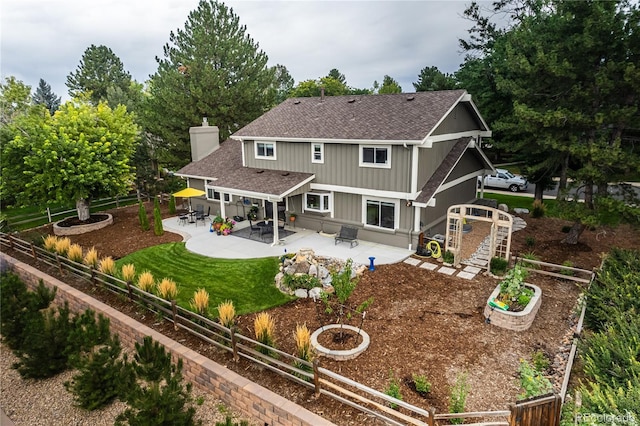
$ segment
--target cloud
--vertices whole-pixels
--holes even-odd
[[[336,68],[345,75],[350,86],[367,89],[388,74],[400,83],[404,91],[411,91],[421,69],[427,66],[438,66],[442,72],[454,72],[462,61],[457,39],[465,36],[469,23],[460,17],[466,3],[459,1],[231,1],[226,4],[232,7],[249,34],[269,57],[271,65],[284,64],[297,82],[326,75],[330,69]],[[0,24],[2,28],[1,55],[1,73],[3,78],[12,75],[35,88],[40,78],[45,79],[57,94],[67,99],[66,76],[76,69],[84,52],[91,44],[108,46],[123,62],[125,67],[139,83],[146,81],[157,69],[156,56],[160,56],[171,31],[184,28],[189,12],[197,8],[198,1],[168,0],[93,0],[89,2],[77,0],[3,0]]]

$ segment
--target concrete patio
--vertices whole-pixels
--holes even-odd
[[[375,265],[382,264],[396,263],[402,261],[415,252],[409,250],[360,240],[358,245],[350,249],[350,243],[343,243],[335,244],[334,237],[313,231],[287,225],[286,229],[296,233],[280,240],[280,244],[273,246],[269,243],[265,243],[231,235],[223,236],[210,232],[210,221],[206,225],[191,223],[181,225],[177,217],[163,219],[163,226],[166,231],[181,234],[186,244],[186,248],[192,252],[215,258],[223,258],[238,259],[280,256],[286,253],[294,253],[303,248],[311,248],[318,255],[343,259],[351,259],[356,263],[370,265],[369,257],[375,257]],[[235,229],[241,229],[249,226],[248,220],[236,224]]]

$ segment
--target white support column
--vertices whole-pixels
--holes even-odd
[[[421,208],[417,206],[414,206],[414,225],[413,223],[414,232],[418,233],[421,231],[420,226],[420,224]]]
[[[272,246],[274,246],[280,244],[279,236],[278,219],[278,201],[273,201],[272,204],[272,212],[273,218],[272,216],[273,230],[273,241]]]
[[[224,220],[226,217],[226,208],[224,200],[224,194],[222,193],[220,193],[220,215]]]

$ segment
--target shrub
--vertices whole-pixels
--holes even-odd
[[[524,281],[528,273],[522,266],[522,265],[518,263],[510,270],[509,270],[504,278],[500,283],[500,292],[499,297],[501,301],[508,304],[513,301],[517,301],[526,289],[524,285]]]
[[[138,278],[137,287],[146,292],[149,293],[152,291],[155,285],[155,281],[152,273],[148,271],[143,271]]]
[[[26,286],[19,276],[10,273],[2,275],[0,282],[0,328],[2,331],[2,341],[13,350],[17,350],[21,348],[25,340],[29,337],[26,333],[26,328],[32,317],[40,314],[40,310],[48,308],[55,297],[56,291],[55,287],[51,290],[40,280],[39,284],[35,292],[28,291]]]
[[[533,218],[541,218],[545,216],[546,212],[546,206],[543,202],[542,200],[534,200],[532,207],[531,216]]]
[[[231,328],[234,324],[235,313],[235,309],[232,301],[226,301],[218,305],[217,309],[218,309],[219,320],[220,324],[227,328]]]
[[[54,235],[47,235],[47,236],[43,238],[44,243],[44,247],[47,251],[54,252],[55,250],[58,237]]]
[[[195,420],[195,408],[190,404],[194,401],[191,396],[191,384],[183,385],[182,369],[183,367],[181,358],[176,365],[171,365],[171,359],[162,346],[148,337],[144,338],[143,345],[136,344],[136,352],[134,356],[133,367],[138,379],[125,398],[129,407],[116,418],[116,425],[147,425],[152,424],[181,425],[188,426],[202,424]],[[139,383],[142,378],[143,383]]]
[[[108,256],[103,258],[99,261],[98,270],[104,274],[109,275],[114,275],[116,270],[116,267],[115,262],[112,257]]]
[[[387,387],[385,390],[385,394],[396,399],[401,401],[403,400],[400,388],[400,383],[399,381],[391,369],[390,373],[389,382]],[[394,409],[398,407],[395,403],[389,401],[389,406]]]
[[[123,280],[130,283],[134,281],[135,275],[135,265],[133,264],[126,264],[121,267],[122,276]]]
[[[522,259],[524,259],[524,264],[525,264],[527,268],[534,269],[539,269],[539,265],[538,265],[534,263],[527,262],[527,260],[538,261],[539,261],[539,257],[533,252],[527,252],[529,253],[525,253],[522,255]]]
[[[194,297],[190,300],[190,305],[194,311],[203,316],[208,316],[209,298],[209,294],[204,288],[200,288],[194,293]]]
[[[508,262],[506,259],[498,257],[493,257],[490,262],[490,271],[495,275],[499,275],[497,276],[503,275],[506,271],[508,266]]]
[[[548,393],[552,391],[553,387],[550,381],[539,371],[535,369],[525,360],[521,360],[519,370],[521,387],[523,388],[523,392],[517,398],[524,399]]]
[[[256,340],[262,344],[257,347],[258,351],[265,354],[269,354],[271,351],[262,345],[270,347],[275,347],[275,339],[274,335],[275,331],[275,325],[273,320],[269,314],[265,312],[261,312],[256,317],[254,321],[254,328]]]
[[[308,274],[296,275],[285,274],[283,278],[283,284],[288,288],[292,290],[301,289],[305,289],[309,290],[315,287],[320,287],[321,285],[320,280],[316,277]]]
[[[59,254],[60,255],[65,255],[68,251],[69,248],[71,244],[71,242],[69,238],[65,237],[66,238],[58,238],[55,244],[55,252]]]
[[[546,355],[542,350],[539,349],[532,354],[532,359],[533,365],[536,371],[543,372],[547,371],[550,365],[550,361]]]
[[[449,413],[460,413],[464,412],[467,398],[469,391],[469,386],[467,382],[467,377],[466,373],[461,373],[457,376],[455,385],[452,387],[449,400]],[[463,418],[454,418],[450,420],[451,424],[463,424]]]
[[[416,391],[420,393],[426,393],[430,392],[431,387],[431,383],[427,380],[426,376],[421,374],[414,374],[413,373],[412,378]]]
[[[560,270],[560,274],[568,276],[572,276],[574,275],[574,271],[570,269],[567,269],[575,266],[572,261],[568,260],[565,261],[561,264],[569,268],[562,268]]]
[[[139,203],[139,221],[142,231],[146,231],[150,229],[149,222],[147,214],[146,209],[143,202],[141,200]]]
[[[71,380],[64,383],[66,389],[73,394],[75,404],[86,410],[94,410],[107,405],[118,396],[124,396],[121,390],[123,382],[123,365],[127,360],[120,360],[121,347],[117,334],[94,352],[88,354],[81,358],[77,366],[78,372]]]
[[[534,247],[536,243],[536,241],[535,237],[531,236],[527,236],[526,238],[525,236],[525,245],[530,248]]]
[[[67,258],[75,262],[82,262],[83,258],[83,251],[82,247],[78,244],[71,244],[68,249],[67,254]]]
[[[169,199],[168,210],[170,214],[175,214],[176,212],[176,205],[175,198],[172,194]]]
[[[87,251],[84,257],[83,262],[85,265],[90,267],[94,269],[96,269],[98,265],[98,258],[99,258],[97,250],[93,247]]]
[[[454,255],[451,251],[448,250],[444,252],[442,256],[443,257],[443,261],[446,263],[452,264],[455,260],[455,256]]]
[[[159,208],[154,208],[154,233],[156,236],[160,236],[164,234],[162,220]]]
[[[159,210],[160,208],[160,200],[159,202],[160,197],[158,195],[154,197],[154,210],[157,209]]]
[[[163,278],[157,286],[157,291],[158,295],[164,299],[169,300],[173,300],[177,297],[178,291],[176,283],[172,280],[168,278]]]

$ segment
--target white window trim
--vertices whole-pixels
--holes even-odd
[[[320,164],[324,164],[324,143],[311,142],[311,162],[314,163]],[[320,160],[316,160],[315,157],[315,146],[319,146],[320,148],[320,156],[321,156]]]
[[[270,160],[274,161],[277,160],[276,142],[274,141],[265,141],[257,140],[255,141],[254,142],[254,153],[255,159],[266,160]],[[273,155],[272,157],[266,156],[262,156],[258,155],[258,144],[272,145],[273,147]]]
[[[221,194],[225,204],[230,204],[231,202],[232,197],[229,193],[225,193],[217,190],[213,187],[209,186],[206,186],[206,192],[207,192],[206,196],[207,200],[213,201],[214,202],[218,202],[222,201],[222,200],[214,198],[215,197],[209,197],[209,190],[213,191],[214,193],[217,192]]]
[[[318,213],[330,213],[333,218],[333,209],[334,205],[333,192],[326,192],[310,191],[305,193],[304,192],[303,203],[303,210],[306,211]],[[307,207],[307,194],[322,196],[328,196],[328,206],[324,209],[315,209]]]
[[[359,145],[359,167],[377,168],[381,168],[390,169],[391,165],[392,157],[391,158],[392,150],[392,145]],[[385,148],[387,151],[387,161],[385,164],[369,163],[365,163],[363,160],[363,148],[372,148],[376,149]]]
[[[363,196],[361,197],[362,207],[362,216],[361,218],[364,228],[386,231],[394,231],[399,229],[400,223],[400,200],[395,199],[381,198],[375,197]],[[394,229],[373,225],[367,224],[367,201],[372,201],[383,202],[387,203],[394,204]]]

